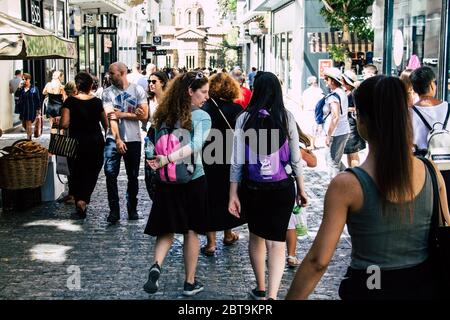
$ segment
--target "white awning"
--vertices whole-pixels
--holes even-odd
[[[79,6],[82,10],[87,11],[91,11],[97,13],[100,9],[100,13],[104,13],[119,14],[124,13],[128,8],[124,1],[112,0],[69,0],[69,4]]]

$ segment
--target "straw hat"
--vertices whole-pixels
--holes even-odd
[[[338,83],[342,85],[342,83],[341,79],[342,75],[341,71],[338,68],[332,67],[328,68],[327,67],[324,71],[324,76],[331,78],[338,82]]]
[[[358,79],[357,78],[356,74],[352,71],[350,70],[346,70],[342,76],[342,79],[344,79],[346,83],[354,88],[356,88]]]

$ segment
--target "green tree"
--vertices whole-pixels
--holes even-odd
[[[333,60],[340,62],[345,62],[346,69],[351,69],[351,60],[349,56],[350,33],[356,33],[358,38],[373,41],[374,33],[371,24],[371,15],[368,11],[368,9],[374,2],[374,0],[320,0],[324,5],[320,12],[320,13],[330,25],[331,27],[336,28],[342,31],[342,40],[341,45],[334,45],[330,47],[330,54]]]
[[[236,13],[237,7],[237,0],[217,0],[222,18],[227,16],[230,14]]]

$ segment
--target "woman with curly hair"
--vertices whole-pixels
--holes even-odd
[[[208,230],[214,230],[207,233],[207,242],[206,246],[202,248],[202,253],[208,256],[213,256],[216,249],[216,231],[224,231],[223,243],[225,246],[234,244],[239,238],[238,233],[232,232],[232,228],[236,227],[246,222],[243,219],[237,218],[229,214],[228,209],[228,203],[230,163],[231,154],[227,155],[227,150],[232,150],[232,138],[223,140],[226,141],[222,145],[221,157],[219,158],[216,150],[213,161],[209,161],[205,158],[204,168],[206,177],[208,184],[208,197],[210,208],[210,219],[208,223]],[[233,102],[240,94],[240,88],[239,83],[226,73],[214,74],[210,79],[210,98],[202,108],[205,111],[210,115],[212,123],[212,128],[221,133],[222,137],[226,137],[232,134],[236,119],[239,114],[243,110],[241,106]],[[208,139],[209,143],[205,144],[204,149],[215,142]]]
[[[198,237],[198,233],[205,234],[207,217],[207,185],[202,163],[201,155],[202,147],[208,136],[211,128],[211,117],[204,111],[199,109],[207,99],[209,87],[207,78],[201,73],[188,72],[175,78],[170,85],[152,120],[156,130],[156,158],[147,161],[151,168],[158,171],[159,180],[155,189],[155,193],[149,219],[145,230],[146,234],[157,237],[154,255],[154,262],[150,269],[148,280],[144,287],[145,291],[152,294],[158,290],[161,267],[167,254],[173,243],[175,233],[184,235],[184,249],[185,279],[183,295],[192,296],[203,290],[203,286],[195,277],[200,246]],[[189,182],[174,181],[173,176],[178,174],[177,168],[182,168],[188,160],[194,168]],[[171,139],[179,136],[177,142]],[[171,141],[175,147],[171,148]]]

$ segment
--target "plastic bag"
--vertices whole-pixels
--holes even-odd
[[[295,227],[297,236],[307,236],[308,234],[307,219],[306,214],[302,211],[302,207],[296,205],[293,210],[293,214],[295,221]]]

